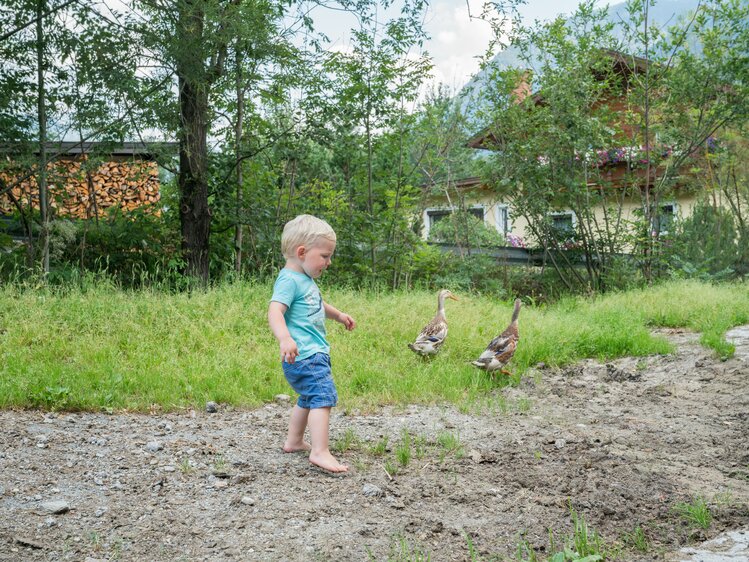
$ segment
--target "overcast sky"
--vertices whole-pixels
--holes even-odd
[[[469,80],[470,76],[478,70],[478,57],[484,54],[491,39],[491,30],[486,22],[469,18],[466,0],[436,0],[430,7],[426,27],[432,38],[426,46],[433,58],[435,66],[434,73],[436,80],[452,86],[461,87]],[[551,19],[561,13],[572,13],[581,0],[529,0],[520,10],[525,23],[531,23],[537,19],[544,20]],[[470,0],[472,14],[480,13],[481,1]]]
[[[469,17],[469,3],[473,16],[480,14],[483,0],[433,0],[429,5],[425,23],[425,27],[431,38],[424,48],[431,54],[435,67],[433,71],[435,81],[444,83],[456,90],[463,86],[478,69],[478,57],[484,54],[491,39],[491,30],[488,23]],[[347,21],[345,16],[335,11],[323,10],[314,15],[316,26],[330,37],[335,42],[332,48],[346,50],[349,41],[347,30],[356,23],[352,18]],[[527,0],[527,5],[521,6],[520,11],[526,23],[531,23],[535,20],[549,20],[561,13],[572,13],[581,0]],[[605,6],[607,2],[600,0],[600,5]]]

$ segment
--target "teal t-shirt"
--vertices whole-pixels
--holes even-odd
[[[271,300],[282,303],[288,307],[284,315],[287,326],[291,336],[296,342],[299,352],[298,360],[304,359],[318,353],[330,354],[330,347],[326,339],[325,314],[322,298],[319,289],[314,280],[305,274],[284,268],[280,271],[275,283]]]

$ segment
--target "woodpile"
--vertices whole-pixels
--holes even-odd
[[[49,204],[55,215],[81,219],[105,215],[110,208],[117,207],[126,212],[158,202],[160,198],[158,168],[155,162],[147,160],[112,160],[93,166],[81,159],[59,160],[48,164]],[[12,196],[27,210],[30,204],[34,209],[39,209],[39,193],[35,176],[11,189]],[[9,195],[1,195],[0,200],[0,214],[10,214],[17,210]],[[13,173],[4,173],[0,171],[1,184],[10,185],[16,181]]]

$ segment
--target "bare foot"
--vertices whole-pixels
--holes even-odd
[[[346,465],[339,463],[335,457],[328,451],[317,454],[310,454],[309,461],[312,464],[330,472],[339,473],[348,471],[349,467]]]
[[[310,451],[312,447],[308,443],[303,441],[299,443],[291,443],[287,441],[284,444],[282,449],[286,453],[292,453],[302,451]]]

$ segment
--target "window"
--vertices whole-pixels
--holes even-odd
[[[507,205],[497,205],[495,208],[495,218],[496,228],[499,233],[506,236],[510,232],[509,213]]]
[[[567,238],[574,235],[576,222],[574,212],[570,211],[560,212],[550,213],[552,231],[558,234],[562,238]]]
[[[444,208],[433,208],[424,210],[424,236],[428,238],[431,227],[448,216],[453,213],[454,209]],[[484,207],[470,207],[465,210],[482,221],[485,221],[485,214]]]
[[[654,226],[653,230],[661,234],[667,234],[676,220],[677,209],[677,205],[671,202],[662,204],[659,206],[657,216],[653,217]]]

